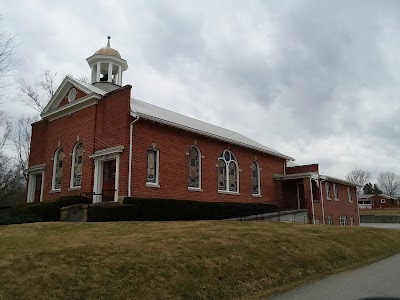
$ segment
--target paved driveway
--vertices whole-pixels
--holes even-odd
[[[360,226],[367,227],[383,228],[392,229],[400,229],[400,223],[361,223]]]
[[[400,297],[400,254],[359,269],[338,274],[317,282],[271,298],[275,300],[282,300],[291,299],[296,300],[325,299],[327,300],[332,299],[351,300],[360,299],[368,297]]]

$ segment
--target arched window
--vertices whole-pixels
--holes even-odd
[[[56,150],[54,157],[53,167],[52,190],[61,190],[62,176],[63,159],[64,157],[63,150],[64,149],[60,148]]]
[[[252,164],[251,168],[252,184],[252,194],[253,196],[262,194],[260,192],[260,170],[259,165],[257,161],[253,161]]]
[[[239,188],[238,164],[236,159],[232,152],[228,150],[224,150],[218,160],[218,191],[234,192],[238,192]]]
[[[79,144],[76,144],[73,150],[72,162],[71,175],[71,181],[70,186],[71,188],[76,187],[80,187],[81,185],[82,176],[83,156],[83,144],[81,143],[77,143]]]
[[[189,150],[188,161],[188,186],[189,188],[193,188],[200,189],[201,187],[201,155],[199,149],[195,146],[191,146]]]

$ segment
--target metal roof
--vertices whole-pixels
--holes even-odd
[[[261,144],[236,132],[205,122],[162,108],[136,99],[131,98],[131,115],[140,115],[140,118],[146,119],[178,128],[206,136],[251,149],[289,160],[293,160],[295,159],[272,149]]]

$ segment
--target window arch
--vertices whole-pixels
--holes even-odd
[[[188,162],[188,187],[190,188],[201,189],[201,154],[199,148],[195,146],[191,146],[189,149]]]
[[[228,150],[224,150],[221,155],[218,159],[218,191],[235,192],[239,192],[239,183],[238,168],[238,164],[236,158],[232,152]]]
[[[83,154],[84,150],[83,145],[82,143],[78,143],[74,146],[72,158],[71,178],[70,187],[72,188],[77,187],[81,187],[82,174],[83,160]]]
[[[252,195],[255,196],[256,196],[261,194],[260,189],[260,170],[259,165],[257,161],[252,161],[251,169],[252,185]]]
[[[64,155],[63,150],[62,148],[58,148],[55,153],[53,161],[53,169],[52,186],[52,190],[58,191],[61,190],[62,176],[62,171]]]

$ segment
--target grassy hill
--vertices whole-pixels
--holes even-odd
[[[0,226],[0,299],[257,299],[274,294],[337,272],[357,267],[400,252],[400,231],[343,226],[329,226],[301,225],[270,222],[203,221],[199,222],[142,222],[98,223],[43,223]]]

